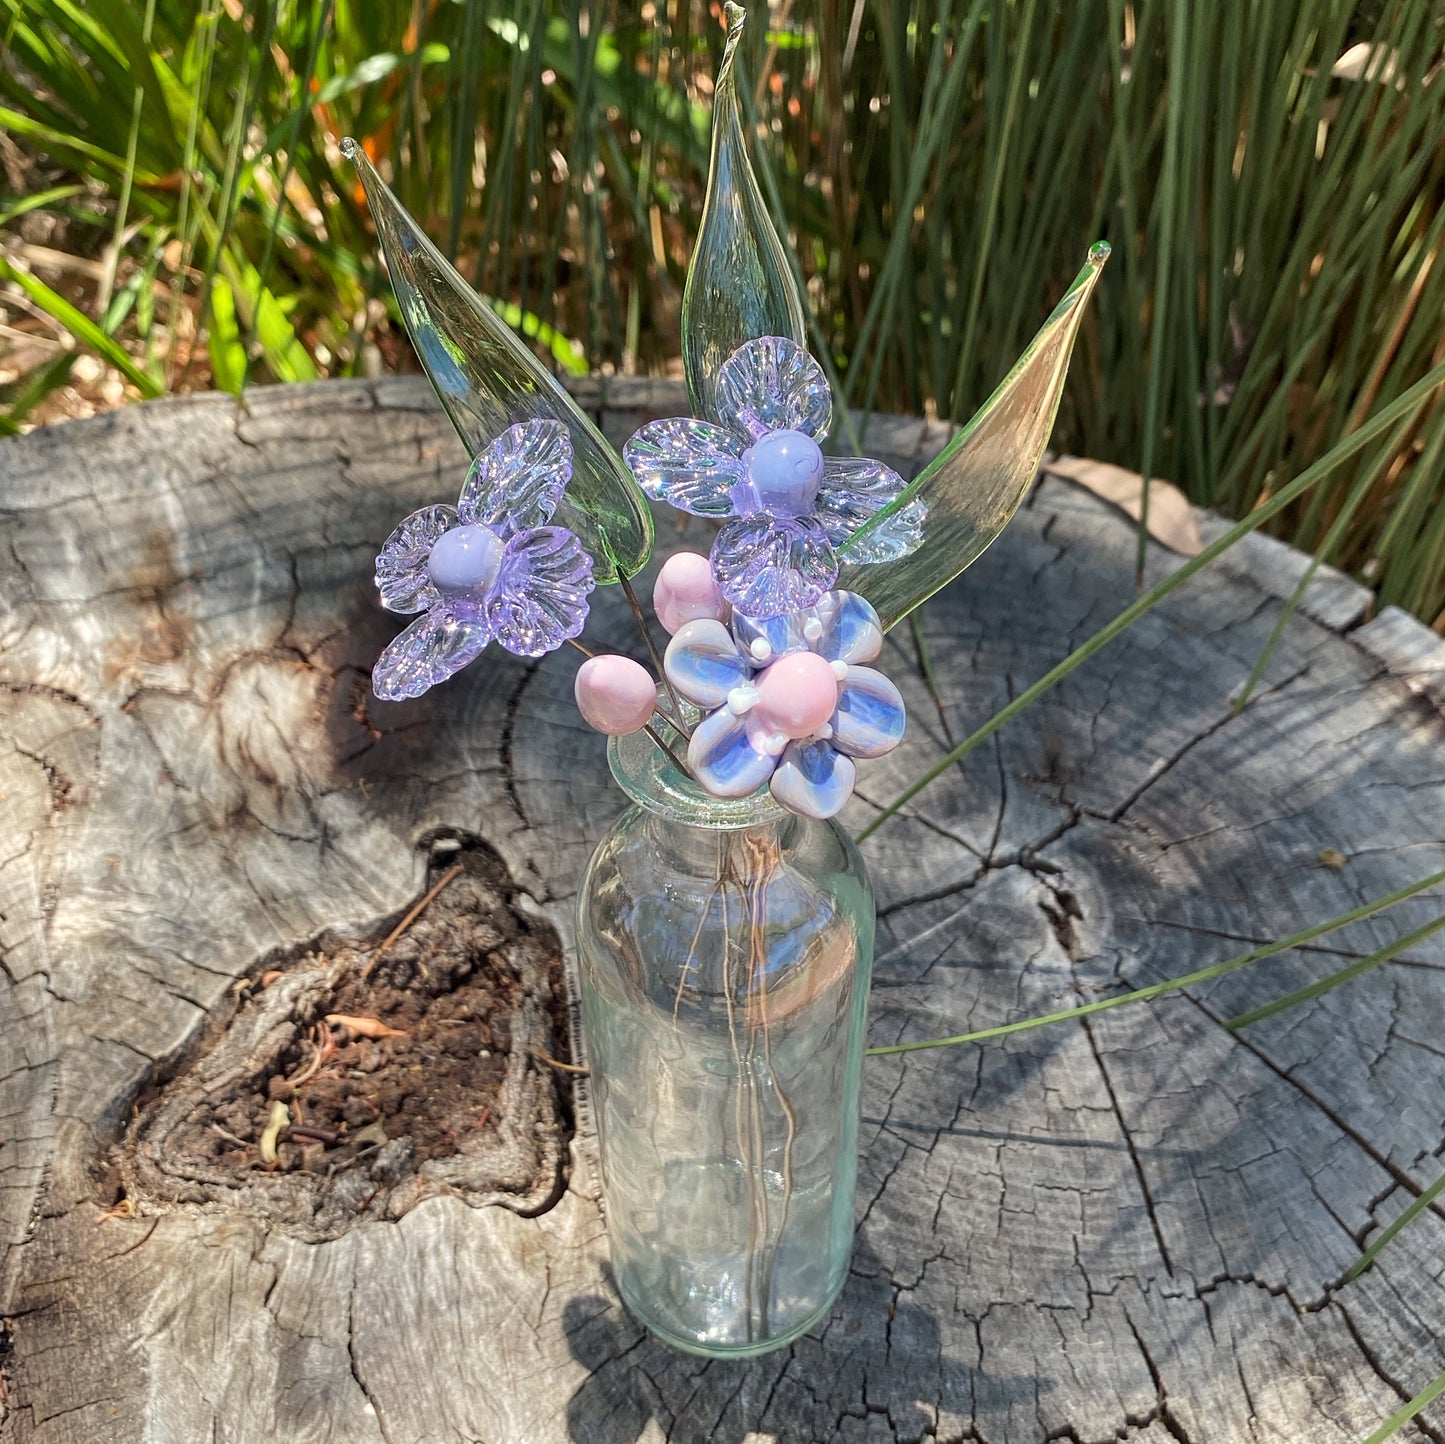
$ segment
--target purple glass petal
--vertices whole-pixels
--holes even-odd
[[[564,527],[540,527],[517,534],[507,544],[497,578],[486,603],[486,614],[498,642],[518,656],[541,656],[581,633],[588,613],[587,596],[594,588],[593,563],[575,536]]]
[[[481,523],[494,528],[504,539],[524,530],[540,526],[551,517],[572,475],[573,455],[568,429],[560,421],[534,419],[511,427],[474,458],[458,501],[458,512],[465,523]]]
[[[746,717],[734,716],[725,706],[708,715],[695,729],[688,748],[689,763],[699,783],[712,795],[720,797],[739,797],[749,795],[769,779],[777,762],[775,757],[755,750],[749,742]]]
[[[824,463],[824,476],[815,505],[816,515],[835,546],[839,547],[877,512],[896,499],[905,487],[902,477],[878,461],[856,457],[828,457]],[[922,543],[927,504],[915,499],[883,522],[856,546],[849,549],[846,560],[856,564],[873,564],[897,560],[910,554]]]
[[[888,678],[876,670],[864,667],[850,666],[841,682],[837,709],[831,720],[834,746],[842,752],[858,757],[878,757],[894,749],[902,738],[906,725],[906,709],[900,692]]]
[[[764,337],[745,342],[718,370],[717,403],[720,420],[755,441],[774,430],[796,430],[816,439],[826,435],[832,416],[832,395],[821,367],[804,349],[788,338]]]
[[[669,642],[664,659],[664,668],[668,678],[683,697],[704,708],[716,708],[726,702],[730,691],[751,679],[754,668],[739,651],[726,627],[714,619],[697,619],[682,626]]]
[[[623,458],[645,493],[695,515],[721,517],[733,514],[731,489],[744,478],[746,469],[740,457],[747,441],[725,428],[692,418],[678,417],[648,422],[624,444]]]
[[[851,759],[840,754],[827,741],[791,742],[783,752],[771,781],[771,792],[780,803],[791,811],[819,819],[831,818],[843,807],[852,793],[856,778],[856,768]]]
[[[383,607],[396,613],[409,614],[423,611],[438,601],[439,594],[429,577],[427,564],[432,546],[443,533],[459,524],[458,511],[447,505],[434,505],[414,512],[399,524],[383,544],[375,562],[375,581]]]
[[[776,518],[761,514],[728,521],[715,538],[711,553],[714,576],[724,597],[744,616],[755,619],[774,617],[809,606],[827,591],[837,576],[838,561],[823,529],[812,518]]]
[[[469,599],[452,598],[441,601],[413,622],[386,647],[372,672],[372,689],[377,698],[387,701],[418,697],[438,682],[445,680],[480,655],[490,639],[491,631],[477,604]]]

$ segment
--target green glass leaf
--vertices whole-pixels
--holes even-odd
[[[715,386],[719,368],[745,341],[764,336],[782,336],[806,347],[805,311],[784,247],[772,223],[748,157],[737,88],[736,53],[747,15],[741,5],[727,4],[727,40],[715,87],[710,171],[702,219],[685,286],[682,313],[683,360],[694,415],[717,422]]]
[[[969,566],[1003,530],[1028,492],[1051,433],[1080,321],[1111,249],[1101,241],[1090,248],[1087,263],[1008,375],[974,416],[892,504],[881,510],[838,550],[843,566],[837,586],[863,594],[876,609],[886,627],[891,627]],[[897,511],[920,498],[927,506],[923,545],[899,561],[864,566],[848,563],[850,553]]]
[[[568,427],[573,449],[573,476],[554,519],[572,530],[594,559],[596,580],[609,583],[636,573],[646,564],[654,538],[647,500],[619,457],[559,383],[435,247],[382,180],[359,145],[348,137],[342,148],[361,176],[398,302],[417,354],[469,455],[476,455],[510,426],[529,419],[553,419]]]

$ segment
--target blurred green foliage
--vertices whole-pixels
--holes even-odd
[[[821,342],[834,353],[852,406],[967,416],[1014,360],[1099,235],[1116,251],[1081,340],[1054,444],[1174,480],[1196,500],[1242,516],[1445,357],[1445,88],[1440,7],[1420,0],[1131,0],[779,0],[766,18],[759,7],[744,43],[761,173],[798,252]],[[344,133],[363,138],[406,204],[476,283],[559,369],[676,370],[681,287],[705,183],[709,82],[723,40],[720,14],[686,0],[311,0],[0,0],[0,155],[8,182],[0,199],[1,427],[17,428],[75,379],[76,345],[106,361],[130,395],[410,367],[359,189],[338,148]],[[1271,523],[1283,535],[1370,579],[1382,595],[1445,627],[1445,407],[1437,390],[1400,426]]]

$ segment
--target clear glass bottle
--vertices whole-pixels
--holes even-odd
[[[787,1344],[829,1311],[846,1277],[852,1245],[860,1080],[875,919],[872,895],[861,858],[841,827],[786,812],[765,791],[740,800],[713,799],[675,768],[643,734],[612,739],[608,756],[614,775],[633,801],[593,854],[580,890],[578,932],[583,1014],[601,1147],[608,1230],[615,1280],[628,1308],[655,1333],[680,1348],[708,1356],[750,1356]]]

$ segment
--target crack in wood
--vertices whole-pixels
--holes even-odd
[[[4,1444],[29,1444],[39,1404],[57,1444],[90,1444],[95,1400],[126,1398],[125,1444],[155,1430],[245,1443],[304,1431],[305,1398],[334,1387],[335,1430],[376,1438],[368,1403],[394,1439],[491,1438],[630,1444],[642,1432],[688,1444],[761,1426],[781,1439],[885,1437],[1036,1444],[1049,1427],[1071,1439],[1175,1439],[1207,1409],[1211,1444],[1265,1435],[1353,1444],[1395,1406],[1445,1289],[1415,1263],[1438,1244],[1439,1215],[1422,1215],[1357,1293],[1339,1285],[1340,1266],[1402,1185],[1362,1144],[1418,1167],[1442,1142],[1409,1105],[1445,1087],[1445,1062],[1395,1020],[1431,1014],[1443,962],[1428,948],[1353,993],[1346,1027],[1315,1006],[1251,1035],[1260,1058],[1184,1002],[869,1069],[858,1252],[843,1308],[779,1359],[717,1366],[681,1359],[641,1334],[606,1292],[601,1220],[584,1187],[562,1191],[534,1220],[445,1198],[329,1243],[302,1244],[229,1215],[176,1209],[137,1242],[122,1223],[97,1228],[83,1160],[116,1107],[238,975],[344,919],[395,916],[417,881],[404,859],[419,836],[464,822],[495,840],[566,946],[576,877],[601,817],[616,810],[594,742],[531,724],[568,701],[553,668],[482,667],[418,704],[373,704],[364,692],[383,633],[370,596],[370,560],[401,507],[428,499],[461,455],[425,383],[413,379],[255,393],[248,414],[199,398],[6,442],[0,611],[9,606],[0,709],[71,702],[100,725],[95,774],[31,722],[9,729],[72,780],[66,828],[43,827],[51,781],[17,758],[0,790],[12,857],[0,870],[0,1051],[22,1043],[0,1080],[2,1308],[24,1321],[0,1370],[16,1392]],[[874,1036],[992,1025],[1209,961],[1212,936],[1262,941],[1401,885],[1438,845],[1440,713],[1402,703],[1434,666],[1426,650],[1384,665],[1385,629],[1296,619],[1279,645],[1276,683],[1236,728],[1219,711],[1280,614],[1279,550],[1243,548],[1234,574],[1212,569],[994,739],[992,756],[952,769],[868,851],[890,918],[917,917],[920,933],[881,956]],[[962,586],[929,604],[927,637],[941,676],[936,723],[923,687],[897,669],[920,731],[910,754],[868,768],[859,811],[896,791],[929,742],[969,731],[1118,607],[1132,582],[1133,531],[1086,497],[1046,484]],[[83,596],[56,562],[98,514],[116,538],[149,536],[157,510],[174,519],[173,567],[135,576],[136,545],[97,546]],[[158,658],[192,625],[191,645],[112,683],[75,663],[139,624]],[[613,434],[632,429],[632,404],[679,414],[665,387],[610,383],[586,394]],[[945,432],[916,422],[892,428],[906,475]],[[1364,1312],[1370,1288],[1408,1299],[1408,1328]],[[331,715],[273,705],[317,687]],[[1304,1131],[1291,1148],[1269,1134],[1280,1113]],[[1349,857],[1343,874],[1314,865],[1322,845]],[[1201,1026],[1176,1048],[1167,1029],[1197,1014]],[[386,1296],[385,1348],[372,1322],[379,1289]],[[1311,1392],[1306,1370],[1338,1380],[1333,1393]],[[1355,1339],[1335,1313],[1336,1293],[1352,1306]],[[1217,994],[1252,998],[1243,972]]]

